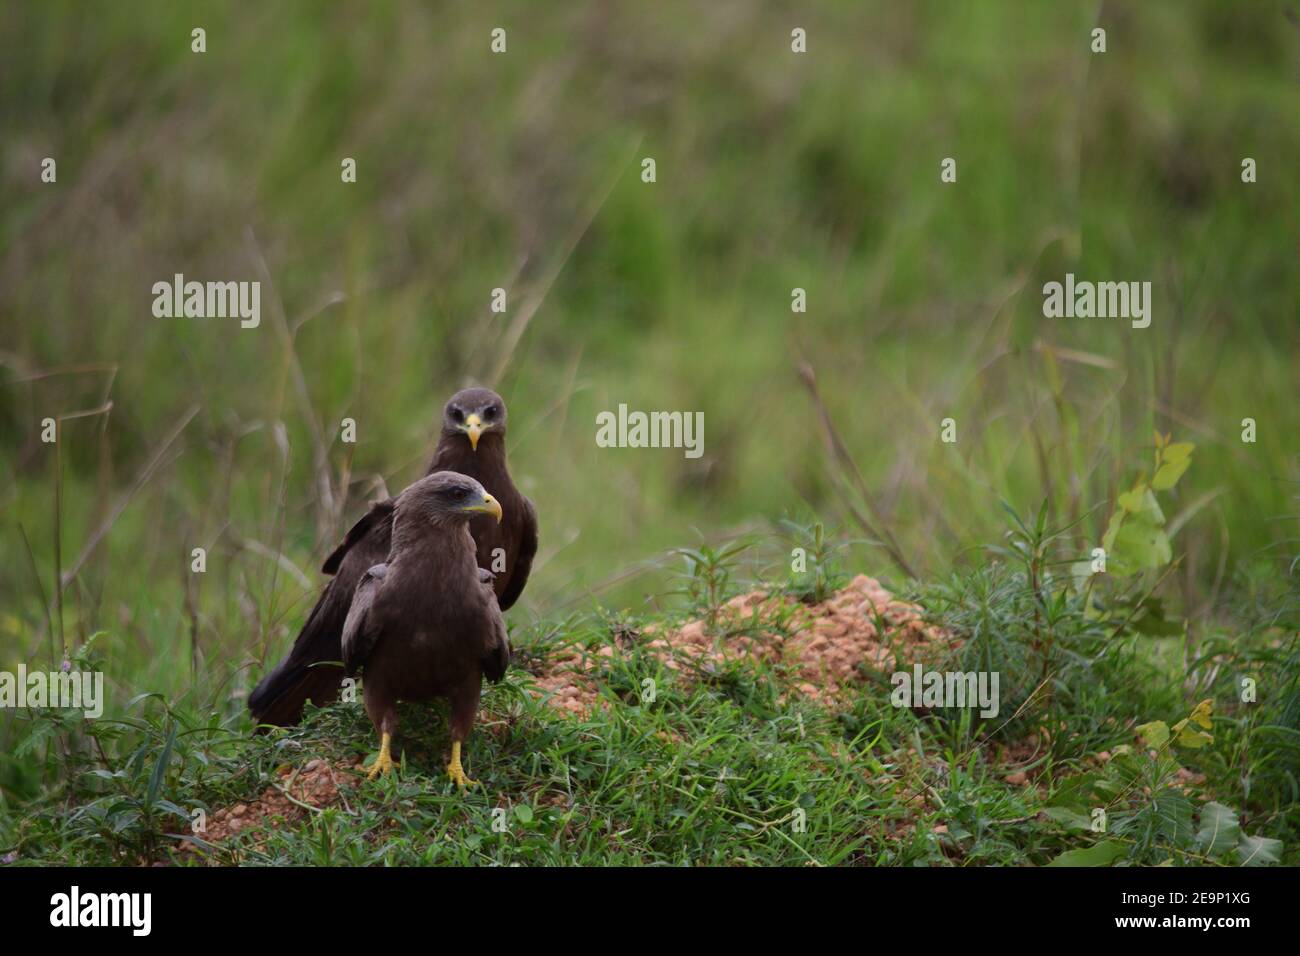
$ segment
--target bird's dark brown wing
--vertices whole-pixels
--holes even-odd
[[[502,679],[509,665],[512,653],[505,624],[498,605],[491,580],[483,580],[480,570],[480,579],[487,598],[489,625],[484,634],[486,648],[480,659],[482,674],[495,684]]]
[[[521,594],[528,580],[538,544],[538,526],[536,510],[531,501],[522,495],[518,495],[523,507],[516,530],[519,542],[517,555],[507,583],[499,598],[499,605],[502,611],[507,610],[514,605]]]
[[[388,574],[388,565],[382,563],[370,567],[362,576],[356,588],[342,629],[341,644],[342,661],[349,676],[354,676],[368,659],[378,636],[379,629],[371,619],[371,611],[378,593]]]
[[[321,594],[288,655],[262,679],[249,697],[249,708],[256,723],[290,727],[300,721],[305,701],[311,700],[321,707],[336,699],[343,679],[341,634],[356,586],[368,568],[386,560],[390,548],[393,504],[392,499],[375,504],[348,532],[343,542],[325,562],[325,571],[334,575]]]
[[[322,566],[323,573],[334,575],[347,554],[357,543],[365,538],[381,524],[391,524],[396,501],[392,498],[375,503],[366,514],[349,529],[343,540],[325,560]]]

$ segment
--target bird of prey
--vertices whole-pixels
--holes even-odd
[[[342,631],[342,659],[349,676],[363,670],[363,694],[367,712],[381,738],[380,752],[368,775],[371,780],[394,767],[390,746],[397,723],[397,700],[426,701],[434,697],[448,697],[451,707],[451,758],[446,770],[460,788],[475,783],[466,776],[461,761],[461,747],[472,727],[480,695],[482,676],[499,682],[510,660],[508,638],[493,588],[477,564],[469,522],[485,516],[502,522],[502,506],[474,479],[451,472],[438,472],[414,483],[400,495],[394,506],[391,548],[386,561],[366,569],[356,589]]]
[[[537,546],[537,516],[532,503],[515,488],[507,468],[505,443],[507,412],[503,399],[489,388],[471,388],[455,393],[444,406],[440,439],[426,475],[451,470],[479,481],[502,506],[506,519],[499,523],[484,515],[470,522],[479,567],[491,573],[493,587],[502,612],[513,605],[526,585]],[[298,722],[307,699],[323,706],[337,698],[345,673],[335,662],[341,661],[341,632],[358,583],[369,568],[384,561],[389,552],[396,501],[392,498],[377,503],[348,530],[343,541],[326,559],[321,570],[332,576],[287,655],[256,687],[248,700],[255,723],[288,726]]]

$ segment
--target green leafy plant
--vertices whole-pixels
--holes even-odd
[[[1205,699],[1173,727],[1158,719],[1133,728],[1144,744],[1140,747],[1123,745],[1113,750],[1100,773],[1087,773],[1070,779],[1058,791],[1045,813],[1068,828],[1105,833],[1105,837],[1087,847],[1071,849],[1055,857],[1049,866],[1099,866],[1117,863],[1206,862],[1252,866],[1279,862],[1283,846],[1282,841],[1243,832],[1236,811],[1218,802],[1207,802],[1198,811],[1189,791],[1188,778],[1174,749],[1195,753],[1213,745],[1212,701]]]
[[[717,547],[705,543],[696,548],[674,548],[670,553],[684,558],[686,567],[683,585],[676,591],[687,596],[693,608],[702,614],[710,631],[716,631],[722,606],[730,593],[733,576],[740,555],[750,547],[750,541],[738,539]]]
[[[802,554],[804,568],[800,571],[791,560],[789,591],[808,603],[823,603],[840,584],[843,576],[838,568],[837,555],[847,542],[833,543],[826,534],[824,526],[819,520],[807,525],[786,518],[780,521],[788,539]],[[792,552],[791,558],[797,556],[799,552]]]
[[[1119,495],[1102,540],[1106,555],[1106,571],[1116,577],[1127,577],[1143,571],[1164,567],[1172,561],[1172,550],[1166,525],[1166,518],[1154,493],[1172,489],[1190,466],[1194,444],[1187,442],[1171,442],[1171,436],[1156,432],[1155,437],[1155,463],[1151,479],[1141,476],[1131,489]]]

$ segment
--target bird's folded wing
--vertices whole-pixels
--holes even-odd
[[[346,672],[350,675],[355,675],[358,669],[366,663],[374,646],[378,633],[370,613],[376,597],[388,573],[388,564],[377,564],[368,569],[362,576],[354,593],[342,631],[342,654]]]
[[[485,645],[484,653],[480,660],[482,674],[495,684],[502,679],[511,660],[511,649],[505,624],[493,594],[489,591],[488,597],[489,617],[489,626],[485,631]]]
[[[528,580],[538,545],[538,524],[536,510],[531,501],[521,495],[523,506],[519,529],[519,549],[510,573],[510,578],[500,598],[500,607],[503,611],[512,607],[522,592]]]
[[[333,575],[337,571],[345,556],[356,543],[366,537],[377,525],[391,520],[395,507],[395,499],[390,498],[376,503],[349,529],[341,543],[325,560],[322,566],[322,573]]]

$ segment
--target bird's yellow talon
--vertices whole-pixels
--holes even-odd
[[[452,758],[446,768],[448,777],[462,789],[471,786],[475,786],[477,782],[469,778],[464,771],[460,758],[461,742],[452,742]]]
[[[391,735],[386,733],[382,737],[380,752],[375,762],[368,768],[367,779],[372,780],[394,769],[395,765],[390,753]]]

